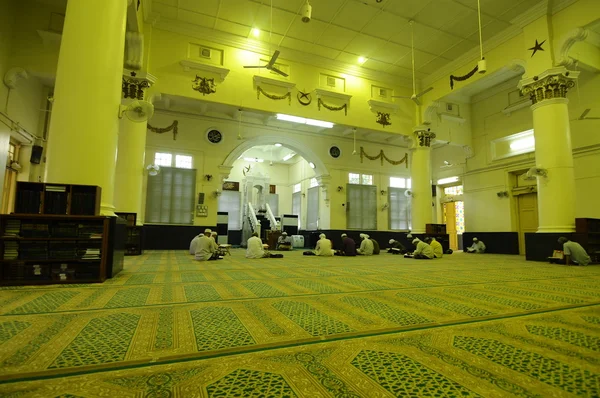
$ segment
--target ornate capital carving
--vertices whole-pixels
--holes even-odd
[[[234,166],[219,165],[218,167],[219,171],[219,175],[222,183],[223,182],[229,177],[229,176],[233,167]]]
[[[416,140],[416,143],[418,147],[431,147],[432,140],[436,138],[436,134],[433,132],[426,130],[417,130],[413,132]]]
[[[145,90],[149,88],[153,85],[157,78],[149,74],[136,74],[136,72],[132,72],[123,76],[122,83],[122,94],[124,99],[130,99],[145,100]]]
[[[532,101],[533,104],[546,100],[557,98],[566,98],[567,90],[575,86],[575,81],[580,72],[569,71],[563,67],[549,69],[538,76],[530,78],[524,79],[519,82],[519,88],[524,96],[528,96]]]

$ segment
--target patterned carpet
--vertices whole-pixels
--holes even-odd
[[[300,252],[286,253],[284,259],[245,260],[241,250],[232,250],[233,255],[219,262],[198,263],[184,252],[162,251],[126,258],[125,272],[103,284],[4,288],[0,290],[0,396],[17,397],[342,397],[443,396],[524,397],[600,396],[600,266],[573,267],[527,262],[516,256],[454,254],[435,261],[419,261],[386,254],[367,258],[330,258],[302,257]]]

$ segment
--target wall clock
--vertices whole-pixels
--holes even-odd
[[[217,144],[221,142],[223,138],[222,133],[219,131],[215,129],[209,129],[206,134],[207,140],[213,144]]]
[[[336,146],[332,146],[329,150],[329,153],[331,157],[336,159],[340,157],[341,156],[341,152],[340,148]]]

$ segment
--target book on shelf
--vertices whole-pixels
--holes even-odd
[[[20,220],[12,220],[8,219],[6,223],[5,232],[4,230],[3,236],[8,237],[15,237],[19,236],[21,228],[21,224]]]
[[[19,255],[19,246],[17,242],[15,241],[8,241],[4,242],[4,259],[7,260],[14,260],[18,259]]]
[[[45,237],[49,237],[49,230],[47,222],[43,224],[37,223],[22,223],[21,228],[21,236],[26,237],[38,237],[42,238]]]

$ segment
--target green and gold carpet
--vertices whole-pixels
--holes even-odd
[[[232,250],[233,255],[219,262],[195,262],[186,252],[149,252],[143,256],[126,258],[125,272],[103,284],[4,288],[0,290],[0,397],[311,397],[474,396],[495,397],[518,396],[600,396],[600,266],[573,267],[527,262],[516,256],[454,254],[435,261],[419,261],[386,254],[365,258],[329,258],[303,257],[300,252],[286,253],[284,259],[245,260],[242,250]]]

